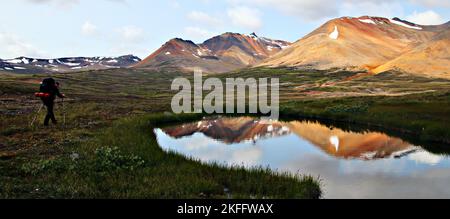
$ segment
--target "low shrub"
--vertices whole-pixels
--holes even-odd
[[[114,170],[134,170],[140,167],[144,166],[145,162],[143,159],[138,156],[132,155],[124,154],[120,151],[118,147],[100,147],[95,152],[95,169],[100,172]]]

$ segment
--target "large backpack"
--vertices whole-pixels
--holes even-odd
[[[54,79],[52,78],[48,78],[43,80],[40,86],[40,92],[43,93],[52,93],[56,85],[56,83]]]

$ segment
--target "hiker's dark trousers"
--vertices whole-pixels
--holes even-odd
[[[54,114],[54,101],[52,100],[46,100],[48,101],[44,101],[44,105],[46,106],[47,110],[47,114],[44,121],[44,125],[47,126],[49,125],[49,120],[53,120],[52,121],[53,124],[57,124],[57,121]]]

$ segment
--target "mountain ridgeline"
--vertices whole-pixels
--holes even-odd
[[[6,59],[4,60],[0,59],[0,71],[19,73],[61,73],[92,70],[98,70],[116,68],[124,68],[129,67],[141,61],[141,58],[131,55],[125,55],[127,56],[113,57],[70,57],[66,58],[44,59],[24,57],[20,57],[13,59]]]
[[[169,41],[160,48],[134,67],[156,70],[180,70],[190,72],[195,69],[199,69],[205,72],[212,73],[222,73],[253,66],[261,61],[266,59],[288,47],[290,43],[285,41],[268,39],[269,38],[259,37],[256,34],[246,35],[234,33],[226,33],[207,40],[201,44],[196,44],[193,42],[177,38]]]

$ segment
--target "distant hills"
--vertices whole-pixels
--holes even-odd
[[[67,58],[45,59],[40,59],[25,57],[20,57],[13,59],[0,59],[0,71],[19,73],[41,73],[70,72],[90,70],[96,70],[114,68],[120,68],[129,67],[141,61],[141,58],[131,55],[125,55],[127,56],[113,57],[73,57]]]

